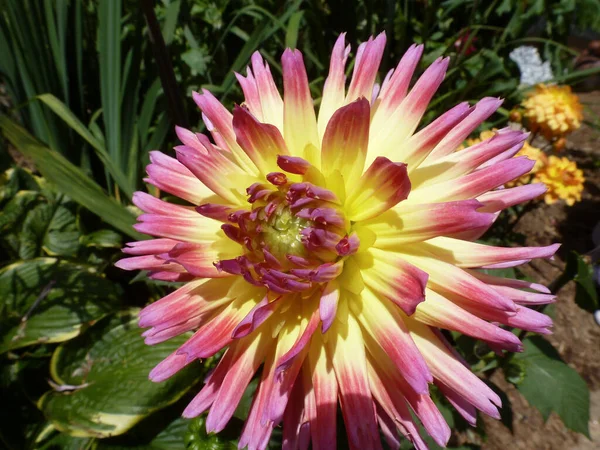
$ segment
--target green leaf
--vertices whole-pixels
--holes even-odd
[[[2,300],[0,312],[0,322],[4,323],[0,330],[0,353],[34,344],[43,343],[62,342],[78,335],[83,329],[85,325],[99,319],[113,310],[118,303],[121,291],[119,286],[104,278],[95,271],[93,267],[59,260],[55,258],[39,258],[16,262],[0,270],[0,296]]]
[[[600,308],[596,283],[593,276],[593,269],[591,264],[585,260],[583,256],[573,251],[569,256],[567,261],[567,265],[565,269],[565,276],[574,279],[576,286],[575,303],[581,308],[592,313]]]
[[[286,33],[285,43],[287,48],[295,49],[296,48],[299,31],[300,23],[304,13],[303,11],[298,11],[293,14],[290,18],[288,22]]]
[[[589,437],[588,425],[590,404],[588,387],[579,374],[561,360],[555,349],[544,339],[536,336],[524,339],[525,352],[514,355],[514,359],[523,365],[526,371],[524,379],[516,386],[531,405],[537,408],[546,420],[553,410],[560,416],[566,427]]]
[[[97,155],[116,182],[130,198],[133,194],[133,188],[126,176],[115,162],[111,158],[104,147],[104,143],[95,138],[91,131],[76,117],[68,107],[57,98],[50,94],[44,94],[37,97],[64,121],[70,127],[93,147]]]
[[[0,115],[0,128],[6,137],[21,153],[33,159],[39,170],[45,178],[56,186],[60,192],[64,193],[75,201],[96,214],[103,220],[135,239],[143,239],[143,235],[135,231],[132,227],[135,222],[135,216],[125,207],[104,193],[101,188],[77,167],[70,163],[66,158],[42,144],[21,127],[4,115]]]
[[[108,437],[123,434],[145,417],[177,401],[190,387],[194,386],[202,373],[196,361],[164,382],[156,383],[149,381],[148,374],[153,367],[179,347],[190,336],[184,335],[153,346],[146,345],[141,336],[141,331],[137,325],[137,311],[131,310],[107,317],[79,337],[63,344],[57,348],[52,358],[50,370],[54,381],[62,392],[49,391],[38,401],[38,406],[57,429],[78,437]]]
[[[120,234],[115,232],[111,230],[98,230],[87,235],[81,236],[80,241],[81,245],[86,247],[109,248],[122,248],[122,238]]]

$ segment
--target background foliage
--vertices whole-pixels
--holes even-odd
[[[552,64],[557,82],[576,83],[592,72],[573,69],[574,52],[565,45],[572,23],[578,28],[600,30],[600,6],[596,0],[503,0],[387,1],[297,0],[293,1],[205,0],[99,0],[1,0],[0,5],[0,69],[2,88],[0,210],[0,387],[4,405],[0,410],[0,446],[13,449],[233,448],[252,393],[247,392],[232,424],[220,436],[206,436],[202,418],[190,421],[178,418],[182,406],[198,388],[214,361],[189,367],[167,382],[155,385],[147,380],[148,371],[179,344],[177,339],[152,347],[144,346],[135,319],[135,309],[164,295],[169,287],[140,275],[132,277],[113,268],[123,242],[141,237],[132,228],[137,212],[130,202],[132,192],[147,189],[142,177],[150,149],[169,150],[174,142],[174,124],[204,129],[190,93],[205,87],[230,105],[243,99],[233,73],[242,71],[257,48],[271,65],[276,81],[281,76],[280,54],[285,47],[297,47],[304,53],[314,98],[318,99],[328,67],[329,53],[339,33],[345,31],[352,46],[385,29],[388,41],[381,72],[389,70],[413,41],[426,44],[421,69],[443,54],[452,57],[447,79],[432,103],[426,121],[460,101],[473,101],[484,96],[504,96],[506,104],[488,125],[505,124],[509,109],[520,101],[523,93],[517,68],[507,54],[518,45],[535,44]],[[569,428],[587,435],[589,396],[585,383],[542,337],[526,337],[524,353],[503,359],[466,336],[454,336],[459,349],[483,377],[500,367],[532,405],[546,416],[555,410]],[[553,286],[555,292],[574,276],[577,280],[579,305],[592,312],[598,304],[589,266],[578,255],[572,255],[566,272]],[[507,245],[511,235],[508,221],[501,220],[488,239]],[[466,426],[445,403],[439,403],[450,424],[457,428]],[[17,165],[8,157],[9,149],[18,150]],[[510,421],[510,404],[503,410],[503,419]],[[276,433],[271,444],[276,448],[280,438]]]

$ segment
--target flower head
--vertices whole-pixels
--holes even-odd
[[[544,201],[548,204],[553,204],[562,198],[570,207],[576,202],[581,201],[581,195],[583,191],[585,179],[582,170],[578,168],[575,162],[563,157],[550,156],[547,163],[535,174],[535,181],[544,183],[548,189],[544,196]]]
[[[527,99],[523,102],[524,112],[524,117],[528,120],[529,128],[534,132],[539,132],[548,140],[561,137],[579,128],[583,119],[582,112],[582,107],[577,96],[571,92],[571,88],[567,86],[545,85],[541,84],[536,86],[535,90],[530,93]]]
[[[420,448],[426,448],[411,412],[440,445],[445,445],[451,431],[428,394],[433,382],[470,423],[475,423],[477,409],[498,418],[499,397],[467,368],[439,329],[455,330],[484,341],[495,350],[520,351],[519,338],[498,324],[543,333],[549,332],[551,320],[528,306],[554,301],[548,290],[538,284],[490,275],[477,269],[515,266],[538,257],[551,257],[558,247],[500,248],[472,242],[491,226],[501,209],[538,196],[546,188],[538,184],[496,190],[507,182],[530,171],[534,163],[525,157],[515,157],[528,134],[505,129],[479,144],[455,153],[456,149],[502,102],[487,97],[474,106],[459,104],[417,132],[428,103],[443,80],[449,60],[438,58],[409,89],[423,46],[412,46],[379,86],[375,80],[386,42],[383,34],[359,46],[350,83],[346,89],[345,66],[350,51],[341,35],[335,45],[318,115],[314,109],[301,52],[287,49],[282,56],[283,99],[262,56],[254,54],[246,76],[237,75],[246,100],[230,114],[209,91],[193,94],[213,139],[178,127],[177,159],[153,151],[146,181],[189,202],[189,206],[175,205],[138,191],[133,202],[144,211],[135,229],[157,239],[130,243],[123,251],[131,256],[117,263],[124,269],[147,269],[152,278],[187,282],[182,287],[141,311],[140,322],[149,345],[194,329],[193,337],[150,372],[150,379],[161,382],[191,362],[227,349],[203,388],[184,411],[186,418],[208,411],[206,426],[211,433],[224,429],[252,377],[262,367],[259,385],[239,444],[240,448],[265,449],[273,427],[283,424],[284,448],[335,448],[337,406],[341,406],[352,449],[380,449],[379,428],[393,448],[398,448],[399,431]]]

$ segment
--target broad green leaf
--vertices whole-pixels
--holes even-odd
[[[180,450],[185,448],[185,437],[191,422],[190,420],[179,417],[164,426],[165,420],[159,421],[163,413],[161,412],[155,414],[145,421],[139,424],[128,433],[121,437],[112,438],[100,440],[95,450],[172,450]],[[138,429],[143,426],[143,430]]]
[[[118,233],[111,230],[98,230],[87,235],[81,236],[80,241],[81,245],[86,247],[109,248],[122,248],[122,236]]]
[[[132,227],[135,222],[135,216],[125,207],[112,198],[106,195],[101,188],[77,167],[70,163],[66,158],[42,144],[21,127],[4,115],[0,115],[0,128],[6,137],[21,153],[33,159],[37,167],[44,177],[72,199],[96,214],[103,220],[135,239],[143,239],[143,235],[135,231]]]
[[[588,387],[579,374],[561,360],[557,352],[547,341],[540,337],[529,337],[524,340],[525,351],[514,355],[514,359],[524,366],[525,372],[523,380],[517,385],[518,389],[532,406],[536,407],[542,414],[545,420],[554,411],[560,416],[565,426],[574,431],[579,432],[589,437],[588,425],[590,404]]]
[[[28,211],[20,227],[19,240],[19,258],[24,259],[30,259],[41,255],[41,249],[50,256],[75,256],[79,247],[79,239],[80,233],[76,222],[77,218],[74,209],[74,203],[67,201],[49,201],[35,205],[32,209]]]
[[[38,406],[57,429],[78,437],[108,437],[123,434],[145,417],[175,402],[198,381],[202,373],[199,363],[193,363],[164,382],[156,383],[149,381],[148,374],[153,367],[179,347],[190,336],[184,335],[153,346],[146,346],[137,325],[137,311],[131,310],[112,315],[104,319],[77,338],[63,344],[57,348],[52,358],[50,371],[54,381],[62,392],[52,391],[45,393],[38,402]]]
[[[0,329],[0,353],[13,349],[40,343],[62,342],[78,335],[87,324],[97,320],[115,309],[121,292],[119,287],[97,273],[93,267],[59,260],[55,258],[38,258],[30,260],[16,262],[0,270],[0,299],[1,297],[0,321],[3,325]]]

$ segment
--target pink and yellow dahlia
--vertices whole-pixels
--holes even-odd
[[[472,372],[439,330],[454,330],[484,341],[497,350],[520,351],[520,340],[502,325],[548,334],[552,320],[528,306],[551,302],[555,299],[542,285],[490,275],[477,269],[517,266],[534,258],[550,258],[559,247],[499,248],[473,242],[490,227],[502,209],[538,196],[546,189],[540,183],[501,190],[502,185],[530,171],[535,162],[516,155],[527,134],[507,129],[459,153],[456,149],[502,102],[489,97],[472,106],[462,102],[417,132],[422,116],[445,75],[449,59],[437,59],[409,89],[423,46],[412,46],[379,86],[375,80],[386,42],[384,34],[359,45],[350,84],[346,87],[345,66],[350,50],[341,34],[335,45],[318,115],[315,111],[301,52],[287,49],[282,56],[283,99],[261,54],[255,52],[246,76],[237,75],[246,99],[230,113],[209,91],[193,94],[212,138],[180,128],[176,159],[153,151],[146,181],[188,202],[188,206],[169,203],[139,191],[133,201],[143,212],[135,229],[157,239],[130,243],[123,251],[131,256],[117,263],[122,269],[145,269],[154,278],[187,283],[139,313],[146,342],[151,345],[192,330],[194,336],[150,372],[152,381],[162,381],[193,361],[227,349],[203,387],[182,414],[192,418],[208,410],[206,425],[210,433],[224,429],[248,384],[258,371],[261,378],[238,447],[264,450],[274,427],[283,425],[284,448],[335,449],[337,408],[340,404],[351,449],[381,449],[380,429],[392,448],[399,448],[400,433],[421,449],[426,448],[416,424],[417,419],[439,445],[446,445],[451,431],[428,393],[434,383],[470,424],[476,423],[476,409],[499,418],[500,398]]]

